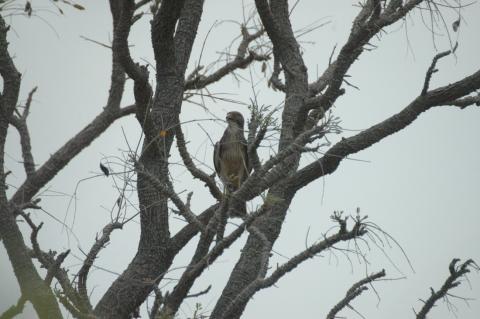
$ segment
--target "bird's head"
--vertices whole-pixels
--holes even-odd
[[[226,116],[226,120],[229,125],[234,124],[243,129],[244,125],[244,119],[241,113],[236,111],[231,111],[233,112],[228,112]]]

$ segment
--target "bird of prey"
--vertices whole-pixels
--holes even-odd
[[[227,193],[230,192],[236,191],[246,179],[250,172],[247,148],[247,142],[244,136],[244,119],[241,113],[234,111],[227,113],[226,118],[228,125],[220,141],[215,144],[214,153],[214,163],[215,169],[223,184]]]

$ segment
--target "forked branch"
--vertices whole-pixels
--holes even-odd
[[[425,301],[423,306],[420,311],[416,315],[416,319],[425,319],[428,313],[434,306],[437,301],[443,298],[448,298],[449,291],[454,288],[460,285],[462,283],[458,280],[465,276],[473,269],[480,270],[479,266],[471,259],[469,259],[462,264],[457,265],[460,259],[454,258],[449,265],[449,270],[450,274],[440,289],[436,292],[432,287],[430,297]]]
[[[177,147],[182,158],[184,164],[194,178],[198,179],[205,183],[213,197],[220,202],[223,196],[222,193],[218,188],[213,177],[207,174],[196,166],[193,161],[187,149],[185,140],[182,129],[179,124],[176,129],[176,135]]]
[[[90,269],[91,268],[101,249],[102,249],[107,245],[110,240],[110,236],[112,232],[116,229],[121,229],[123,226],[123,224],[119,222],[113,222],[106,225],[103,229],[101,237],[96,239],[85,259],[83,264],[78,274],[78,286],[77,288],[80,296],[83,300],[85,304],[89,304],[89,300],[87,288],[87,280]]]
[[[287,262],[280,266],[267,277],[263,278],[259,277],[251,282],[248,286],[243,289],[229,305],[221,318],[230,318],[231,314],[235,313],[238,306],[243,304],[259,290],[270,287],[275,284],[278,280],[301,264],[303,262],[332,247],[339,242],[346,241],[362,236],[367,233],[366,225],[362,222],[366,219],[358,217],[354,219],[354,225],[349,231],[347,228],[347,218],[342,218],[341,213],[335,211],[331,218],[339,224],[339,231],[333,235],[327,237],[323,240],[317,243],[312,245],[302,252],[293,257]]]
[[[30,92],[27,99],[26,103],[24,107],[23,113],[17,112],[10,117],[10,122],[17,130],[19,134],[23,160],[24,167],[27,177],[32,176],[35,171],[35,162],[32,154],[31,145],[30,135],[27,124],[27,118],[30,112],[31,102],[32,104],[33,94],[37,91],[37,87],[34,87]]]
[[[211,74],[209,75],[200,74],[201,68],[196,68],[192,74],[188,76],[185,85],[186,90],[196,89],[197,90],[205,88],[206,86],[219,80],[238,69],[244,69],[254,61],[267,61],[270,56],[258,53],[252,50],[247,50],[250,43],[259,38],[265,33],[265,29],[261,29],[251,35],[243,24],[241,28],[242,34],[242,40],[237,49],[237,53],[234,59],[223,66]]]
[[[333,319],[337,318],[337,314],[344,308],[349,305],[350,302],[357,297],[364,291],[368,289],[367,285],[371,284],[374,281],[385,276],[385,271],[383,270],[381,271],[370,275],[354,284],[347,292],[345,297],[336,304],[329,312],[326,317],[328,319]]]

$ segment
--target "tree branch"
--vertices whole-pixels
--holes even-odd
[[[378,12],[379,6],[375,4],[377,1],[370,0],[363,7],[353,22],[351,32],[347,41],[342,47],[336,60],[328,66],[322,75],[313,83],[309,84],[309,96],[314,97],[326,88],[325,92],[319,97],[315,104],[305,105],[299,115],[297,125],[299,126],[304,124],[307,118],[306,112],[315,106],[314,114],[310,114],[314,118],[321,118],[343,92],[340,92],[342,83],[347,72],[363,51],[363,48],[381,29],[394,23],[403,17],[424,0],[409,0],[400,10],[397,5],[392,4],[397,10],[386,10],[382,13]]]
[[[281,81],[279,77],[282,70],[281,67],[278,55],[276,54],[274,49],[273,53],[274,57],[273,70],[272,74],[269,80],[269,84],[275,89],[283,92],[286,92],[286,88],[285,84]]]
[[[200,69],[196,69],[187,79],[185,85],[185,90],[197,89],[195,90],[204,89],[207,85],[218,81],[227,75],[233,72],[237,69],[244,69],[254,61],[267,61],[270,56],[259,54],[247,48],[249,44],[260,37],[266,32],[263,28],[252,34],[249,34],[245,26],[241,25],[242,36],[242,40],[238,47],[236,56],[233,60],[227,63],[216,71],[209,75],[199,74]],[[246,54],[248,49],[248,55]]]
[[[199,233],[199,227],[194,224],[187,224],[172,237],[170,241],[169,248],[170,254],[173,256],[177,254],[191,239]],[[208,208],[203,212],[197,216],[197,219],[206,227],[216,211],[218,210],[220,204],[214,204]]]
[[[174,39],[175,26],[180,16],[181,10],[184,6],[185,0],[163,0],[159,9],[152,21],[152,42],[156,64],[157,78],[161,75],[172,75],[176,73],[175,67],[176,63]]]
[[[370,275],[356,283],[347,291],[346,296],[335,305],[330,311],[327,315],[326,319],[333,319],[337,318],[337,314],[344,308],[349,305],[350,302],[361,294],[363,291],[368,290],[367,284],[369,284],[377,279],[385,276],[385,270]]]
[[[450,104],[480,88],[480,71],[477,72],[458,81],[449,85],[429,91],[424,95],[419,96],[400,112],[381,122],[351,137],[343,139],[328,150],[323,157],[306,166],[293,175],[291,179],[292,185],[297,190],[314,180],[322,176],[333,173],[339,165],[341,161],[349,155],[356,153],[373,145],[386,137],[403,129],[413,122],[420,114],[435,106]]]
[[[143,168],[142,164],[137,162],[136,165],[137,173],[141,174],[148,180],[150,184],[154,187],[162,194],[168,197],[175,205],[178,209],[178,213],[185,218],[188,223],[191,224],[196,225],[201,232],[205,231],[204,225],[200,222],[195,214],[191,211],[190,207],[183,202],[176,193],[173,189],[173,186],[169,180],[164,184],[157,178],[151,174]]]
[[[41,222],[37,227],[31,219],[29,215],[21,211],[17,214],[22,216],[32,230],[30,237],[30,240],[32,244],[32,251],[30,252],[30,256],[38,260],[43,268],[47,269],[47,275],[44,281],[49,286],[54,276],[61,286],[66,299],[71,301],[79,311],[88,312],[91,307],[89,300],[83,300],[71,284],[67,271],[60,267],[61,265],[71,250],[68,250],[60,254],[55,259],[56,251],[51,251],[47,252],[42,251],[38,243],[37,237],[39,231],[43,225]]]
[[[96,238],[94,243],[86,257],[81,268],[78,273],[78,287],[77,287],[80,298],[82,298],[85,304],[89,304],[89,300],[87,288],[87,279],[89,271],[101,249],[110,241],[110,236],[112,232],[116,229],[122,229],[123,224],[119,222],[113,222],[108,224],[103,228],[102,235],[100,238]],[[92,311],[91,305],[90,307],[89,311]]]
[[[340,227],[339,231],[335,234],[327,237],[318,243],[311,246],[302,252],[293,257],[286,263],[280,266],[269,276],[264,278],[266,271],[259,271],[259,275],[232,300],[220,318],[231,318],[233,314],[238,311],[236,308],[244,303],[252,297],[257,292],[262,289],[270,287],[286,274],[294,269],[299,265],[306,260],[314,257],[321,252],[329,248],[342,241],[347,241],[362,236],[367,233],[366,225],[363,222],[364,218],[357,218],[353,227],[348,231],[345,226],[347,218],[342,219],[340,213],[334,213],[331,218],[335,221],[339,223]],[[262,241],[266,247],[271,247],[271,243],[264,237]],[[262,237],[260,233],[256,232],[256,236]],[[268,258],[262,264],[267,265]]]
[[[27,178],[31,176],[35,171],[35,164],[31,149],[31,145],[30,136],[27,124],[27,118],[29,114],[30,108],[32,101],[33,95],[36,91],[38,87],[34,87],[30,92],[28,96],[26,104],[25,104],[23,113],[20,115],[12,115],[10,119],[10,123],[16,128],[19,134],[20,138],[20,142],[22,151],[23,163]]]
[[[17,302],[17,304],[10,307],[3,313],[0,315],[0,319],[9,319],[13,318],[22,313],[27,299],[22,295]]]
[[[478,265],[471,259],[469,259],[462,264],[457,266],[457,263],[461,260],[456,258],[451,261],[449,265],[449,270],[450,274],[440,289],[441,290],[435,291],[431,287],[431,294],[429,298],[425,301],[423,306],[420,311],[416,316],[417,319],[425,319],[428,313],[434,306],[437,301],[441,299],[446,297],[449,291],[450,290],[460,285],[460,281],[458,279],[470,272],[471,268],[479,269]]]
[[[212,218],[206,228],[206,232],[202,234],[196,249],[195,253],[190,262],[186,270],[182,275],[171,294],[166,298],[164,307],[162,310],[164,314],[171,315],[176,313],[181,303],[187,295],[195,280],[200,276],[207,266],[211,264],[243,234],[244,230],[250,226],[256,219],[265,213],[265,204],[260,209],[247,216],[242,224],[234,230],[227,236],[216,242],[215,246],[209,251],[208,250],[215,234],[216,217]],[[222,211],[230,209],[223,202],[218,208],[214,216],[220,215]]]
[[[153,136],[153,130],[151,120],[147,115],[149,106],[151,102],[152,93],[152,89],[149,83],[149,73],[146,67],[134,62],[130,54],[128,43],[128,38],[130,31],[133,16],[135,9],[134,0],[121,0],[121,3],[117,0],[110,0],[110,6],[114,23],[114,37],[112,45],[112,52],[114,60],[118,60],[129,77],[134,80],[134,91],[135,103],[137,107],[136,117],[140,124],[144,129],[147,136]]]
[[[439,103],[438,105],[440,106],[445,105],[449,105],[458,107],[461,109],[463,109],[474,104],[477,106],[480,106],[480,93],[475,96],[469,96],[467,97],[454,100],[445,102],[446,103]]]
[[[110,108],[106,108],[90,123],[86,126],[77,134],[68,141],[60,148],[40,167],[29,177],[24,181],[11,198],[9,202],[19,205],[32,199],[38,192],[42,188],[59,172],[77,155],[94,141],[98,137],[114,122],[121,117],[134,113],[135,107],[127,107],[122,109],[114,110]]]
[[[209,190],[212,195],[216,200],[221,201],[223,196],[222,192],[218,188],[213,177],[207,174],[196,166],[193,161],[186,147],[185,140],[182,129],[180,124],[176,128],[176,135],[177,147],[182,158],[184,164],[193,177],[205,183]]]
[[[53,154],[37,171],[25,180],[12,197],[10,202],[19,205],[32,199],[38,191],[42,188],[78,154],[105,131],[115,120],[135,112],[135,107],[131,106],[121,109],[120,104],[123,94],[125,79],[123,68],[120,61],[120,55],[112,50],[112,69],[110,89],[107,104],[99,115],[91,122]],[[114,33],[120,17],[120,9],[113,9],[112,13],[114,17]],[[114,42],[111,46],[116,48],[120,46],[119,37],[114,35]],[[119,8],[117,1],[113,7]]]
[[[426,94],[429,88],[431,78],[433,74],[434,73],[438,71],[436,68],[436,64],[440,59],[449,55],[455,52],[458,46],[458,41],[455,46],[452,50],[448,50],[437,54],[433,59],[431,64],[427,71],[425,78],[423,89],[422,88],[421,94],[422,96]]]
[[[7,33],[9,29],[6,25],[2,15],[0,15],[0,75],[3,81],[2,91],[0,94],[0,237],[5,248],[21,291],[21,296],[31,302],[37,314],[41,319],[46,318],[52,319],[61,318],[61,313],[57,302],[51,290],[41,278],[38,273],[30,257],[21,232],[16,222],[14,215],[15,206],[7,202],[6,185],[6,177],[4,164],[5,144],[10,119],[13,115],[14,110],[17,105],[21,79],[21,75],[17,70],[8,51]]]

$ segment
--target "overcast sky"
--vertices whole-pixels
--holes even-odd
[[[448,275],[448,263],[455,257],[480,261],[480,142],[480,108],[472,107],[462,110],[451,107],[438,107],[425,112],[409,127],[342,162],[337,171],[300,191],[293,202],[271,260],[273,268],[321,237],[333,224],[328,218],[335,209],[354,215],[358,207],[397,241],[412,262],[413,272],[400,249],[392,240],[380,249],[370,241],[370,248],[362,246],[369,264],[352,255],[350,261],[340,252],[331,252],[306,262],[278,282],[277,286],[257,293],[246,309],[244,318],[323,318],[354,282],[372,272],[386,268],[388,278],[400,280],[378,282],[374,285],[378,296],[371,289],[353,302],[352,306],[367,318],[413,318],[412,306],[417,310],[422,306],[418,298],[428,298],[430,287],[439,288]],[[92,120],[106,103],[111,67],[110,50],[85,40],[81,36],[107,43],[111,40],[111,19],[106,1],[82,1],[87,10],[79,11],[63,5],[64,15],[52,14],[57,11],[50,1],[33,1],[34,8],[40,9],[35,17],[16,16],[8,20],[13,30],[9,33],[10,49],[17,67],[22,74],[21,100],[25,99],[32,87],[38,86],[29,121],[36,164],[42,163],[72,136]],[[432,88],[451,83],[475,72],[480,68],[480,18],[480,4],[474,4],[464,10],[459,32],[448,35],[440,24],[435,41],[417,10],[402,24],[398,23],[371,42],[379,48],[363,54],[349,72],[349,81],[361,89],[346,87],[347,93],[337,101],[334,111],[345,131],[342,136],[350,136],[398,112],[420,93],[426,71],[434,54],[450,48],[450,43],[459,42],[457,54],[441,60],[431,83]],[[67,166],[49,185],[42,198],[42,206],[46,212],[33,212],[36,222],[46,222],[39,235],[42,248],[58,250],[73,249],[65,264],[75,273],[82,257],[80,249],[88,251],[98,231],[110,220],[110,210],[118,196],[114,179],[101,176],[84,180],[99,174],[99,162],[116,161],[130,145],[136,145],[140,137],[140,129],[135,119],[131,117],[119,121]],[[291,16],[294,29],[300,29],[313,23],[326,25],[301,38],[304,55],[311,82],[326,67],[332,48],[345,42],[354,16],[358,11],[354,1],[329,1],[301,0]],[[254,94],[248,81],[227,77],[209,90],[242,103],[206,101],[207,112],[197,105],[183,103],[181,120],[200,119],[204,121],[184,125],[189,150],[210,167],[213,149],[208,135],[215,141],[219,139],[226,124],[212,119],[223,119],[227,111],[237,110],[248,116],[247,105]],[[239,33],[238,25],[229,21],[242,21],[242,1],[207,0],[189,68],[198,64],[202,43],[211,28],[200,63],[205,64],[215,60]],[[136,219],[111,236],[111,244],[101,253],[89,280],[93,300],[95,304],[117,275],[123,271],[135,253],[139,236],[139,225]],[[212,310],[244,243],[243,238],[203,274],[191,291],[199,291],[212,284],[211,292],[197,300],[190,300],[181,306],[180,318],[191,316],[196,302],[200,302],[206,312]],[[0,311],[14,304],[21,295],[3,245],[0,249]],[[130,38],[132,55],[140,63],[153,62],[149,31],[149,16],[134,25]],[[194,190],[193,207],[197,213],[214,201],[198,182],[193,182],[183,167],[174,164],[172,171],[177,190]],[[18,137],[14,130],[9,130],[6,167],[14,172],[7,180],[14,186],[20,184],[24,178]],[[283,96],[268,89],[259,64],[240,74],[244,79],[255,78],[259,104],[278,106]],[[474,271],[462,286],[452,291],[455,295],[478,299],[480,295],[480,275]],[[480,300],[469,301],[469,307],[461,300],[452,299],[461,319],[476,319],[480,314]],[[444,302],[431,312],[431,318],[455,318]],[[191,246],[175,260],[175,266],[185,266],[193,252]],[[459,16],[451,10],[443,16],[448,28]],[[134,101],[130,82],[121,105],[127,105]],[[360,318],[348,308],[340,314],[350,318]],[[51,216],[70,225],[70,232]],[[27,242],[30,231],[21,224]],[[178,278],[181,272],[172,272],[168,278]],[[32,312],[27,310],[22,318],[32,318]],[[129,197],[133,204],[138,201],[134,193]],[[130,207],[129,216],[136,214],[135,207]],[[172,232],[183,224],[175,222]],[[114,171],[121,171],[121,166],[111,166]],[[172,163],[179,158],[175,150]],[[174,280],[165,289],[173,289]]]

